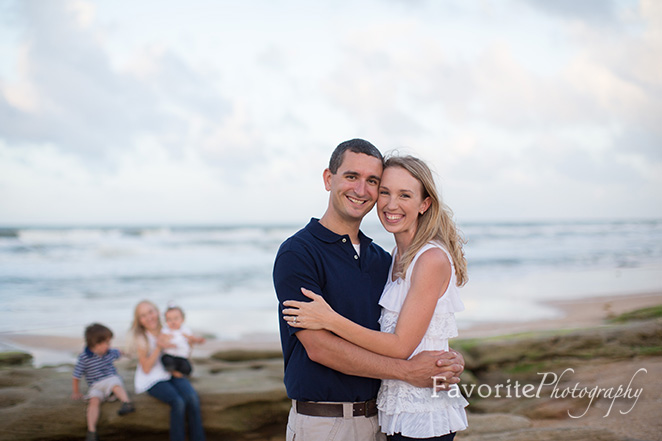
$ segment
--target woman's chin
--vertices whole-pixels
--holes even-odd
[[[399,229],[397,225],[393,225],[385,222],[381,222],[383,227],[386,231],[390,233],[394,233],[398,232]]]

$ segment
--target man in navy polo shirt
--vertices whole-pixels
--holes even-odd
[[[383,166],[382,154],[370,143],[359,138],[339,144],[335,150],[323,175],[326,190],[330,192],[328,208],[320,220],[312,218],[309,224],[282,244],[275,259],[273,277],[281,311],[284,300],[310,300],[301,293],[302,286],[321,294],[335,311],[364,327],[379,330],[380,307],[378,302],[387,278],[391,256],[360,231],[360,222],[376,203]],[[432,387],[432,376],[443,376],[451,383],[457,383],[464,364],[462,357],[454,352],[423,352],[409,360],[394,359],[376,354],[354,345],[325,330],[309,330],[288,326],[280,313],[280,331],[285,367],[284,380],[288,395],[294,402],[288,419],[287,440],[307,441],[330,440],[347,441],[384,440],[379,428],[375,399],[382,379],[399,379],[421,387]]]

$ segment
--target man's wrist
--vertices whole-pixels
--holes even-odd
[[[409,364],[408,360],[397,359],[393,359],[394,363],[393,375],[393,379],[399,380],[407,382],[410,378],[409,377],[409,367],[408,369]]]

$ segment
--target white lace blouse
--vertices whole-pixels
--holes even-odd
[[[417,438],[430,438],[466,429],[468,424],[464,408],[469,404],[460,394],[457,385],[453,385],[454,392],[437,392],[435,398],[432,388],[418,388],[400,380],[383,380],[377,399],[380,426],[383,432],[389,435],[400,432],[403,436]],[[393,262],[389,273],[389,277],[380,300],[382,311],[380,319],[381,331],[393,333],[403,304],[410,287],[414,267],[421,254],[434,247],[442,249],[451,261],[451,279],[447,289],[438,301],[429,326],[422,340],[411,356],[426,350],[448,350],[448,339],[458,335],[454,313],[465,310],[460,298],[452,258],[444,246],[436,242],[429,242],[418,252],[407,270],[405,279],[392,280]]]
[[[137,394],[145,392],[157,383],[163,381],[167,381],[171,378],[171,374],[166,371],[159,356],[150,371],[147,373],[143,370],[142,365],[138,361],[136,372],[134,379],[134,385],[135,393]],[[152,351],[160,351],[157,346],[157,339],[150,333],[146,332],[148,355],[152,353]]]

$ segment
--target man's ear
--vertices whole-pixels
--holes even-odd
[[[333,173],[329,170],[331,169],[326,168],[323,173],[323,178],[326,191],[330,191],[331,187],[331,179],[333,175]]]

